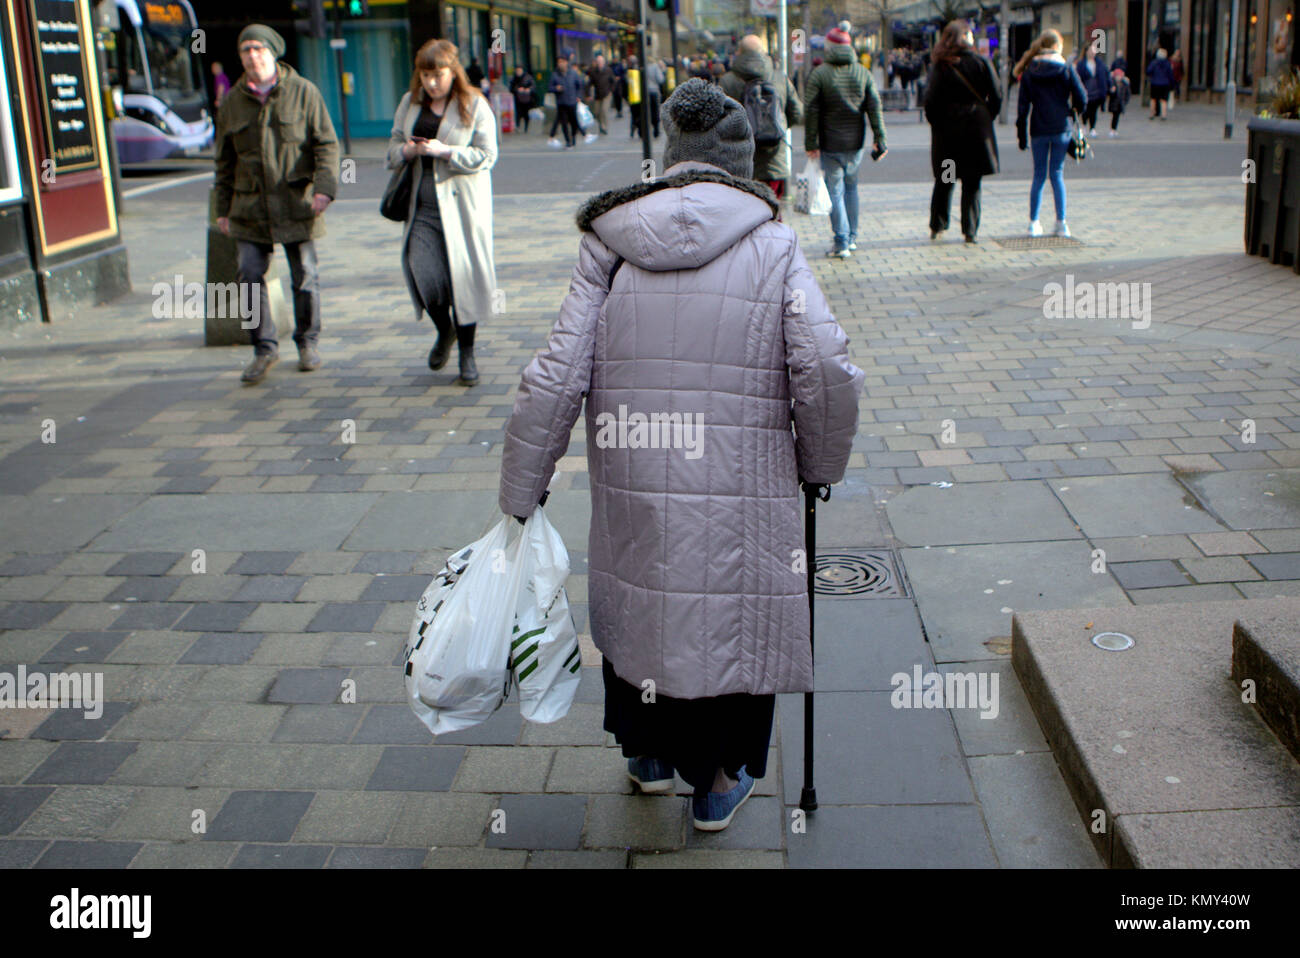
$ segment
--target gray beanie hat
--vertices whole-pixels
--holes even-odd
[[[732,175],[744,179],[752,179],[754,142],[747,115],[742,105],[724,94],[720,88],[699,78],[692,78],[676,88],[663,105],[664,122],[667,138],[663,161],[666,169],[684,161],[704,162],[720,167]]]
[[[277,60],[283,57],[286,47],[283,37],[271,27],[263,24],[251,24],[242,30],[238,37],[237,48],[242,46],[246,41],[255,40],[266,46]]]

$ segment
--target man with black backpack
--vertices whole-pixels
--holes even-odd
[[[754,135],[755,145],[753,178],[767,183],[780,199],[783,195],[785,182],[790,174],[789,153],[784,143],[787,128],[803,122],[803,104],[788,79],[775,70],[764,50],[764,41],[754,34],[742,38],[731,69],[719,81],[723,92],[744,106]]]

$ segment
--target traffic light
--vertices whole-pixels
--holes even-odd
[[[368,0],[346,0],[343,7],[345,16],[353,19],[366,17],[370,14]]]
[[[670,0],[650,0],[650,10],[657,12],[667,12]]]
[[[297,18],[294,23],[297,31],[312,39],[322,39],[327,35],[326,26],[326,19],[323,0],[293,0],[292,9]]]

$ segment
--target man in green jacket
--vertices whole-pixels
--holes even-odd
[[[738,53],[730,70],[719,81],[723,93],[744,105],[750,84],[769,84],[775,96],[776,104],[783,115],[786,129],[803,121],[803,110],[801,100],[787,79],[775,70],[766,53],[763,40],[758,35],[747,35],[740,40]],[[762,144],[756,141],[753,164],[753,178],[767,183],[780,199],[783,195],[786,181],[790,173],[789,152],[786,142]],[[757,138],[761,132],[754,130]]]
[[[238,242],[238,281],[257,290],[259,310],[257,327],[250,330],[255,356],[241,377],[248,385],[260,382],[278,358],[278,343],[264,280],[275,243],[282,244],[289,265],[294,293],[295,333],[301,371],[312,371],[322,365],[317,346],[320,329],[320,309],[315,239],[324,235],[323,213],[338,191],[339,153],[336,135],[319,89],[286,64],[277,62],[285,49],[284,39],[269,26],[254,24],[242,30],[237,44],[245,72],[223,101],[217,117],[215,190],[218,228]]]
[[[848,32],[837,26],[826,34],[826,60],[810,74],[804,99],[805,113],[805,149],[809,159],[820,159],[832,207],[830,217],[834,243],[826,256],[847,259],[856,247],[858,219],[857,174],[865,141],[864,111],[873,133],[874,146],[871,159],[879,160],[887,151],[881,104],[871,73],[856,61]]]

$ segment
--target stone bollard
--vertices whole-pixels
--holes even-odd
[[[237,281],[237,247],[234,239],[222,233],[216,224],[215,189],[210,191],[206,271],[207,290],[212,290]],[[204,322],[205,346],[251,345],[250,331],[242,326],[240,315],[232,315],[217,302],[216,316],[207,307],[213,298],[206,297]],[[291,307],[283,291],[276,259],[272,258],[266,280],[268,297],[272,315],[280,339],[285,340],[294,329]]]

